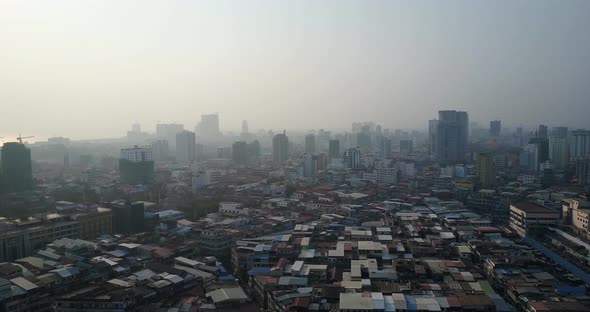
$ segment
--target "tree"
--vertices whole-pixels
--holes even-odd
[[[285,187],[285,196],[287,197],[291,197],[291,196],[296,190],[296,186],[292,184],[287,184]]]
[[[190,214],[194,219],[205,217],[209,213],[214,213],[219,211],[219,204],[222,200],[222,197],[215,197],[211,198],[205,197],[199,197],[201,198],[196,198],[191,201],[190,211],[185,211],[185,213]]]

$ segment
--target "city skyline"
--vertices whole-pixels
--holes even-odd
[[[41,1],[5,1],[0,12],[0,39],[5,43],[0,54],[0,81],[4,87],[0,94],[4,116],[16,115],[23,118],[1,118],[0,137],[20,133],[42,137],[65,136],[77,139],[115,137],[127,130],[132,122],[153,126],[158,122],[179,122],[191,130],[198,122],[201,114],[219,112],[221,129],[239,132],[242,119],[249,120],[251,129],[306,129],[315,128],[346,129],[354,121],[371,120],[390,128],[424,129],[433,112],[446,109],[466,110],[473,120],[485,124],[491,120],[502,120],[503,126],[522,125],[531,127],[541,123],[583,128],[590,109],[589,69],[590,40],[584,30],[590,28],[590,3],[583,1],[554,2],[550,1],[520,2],[409,2],[311,1],[262,3],[258,2],[217,1],[211,2],[141,1],[142,10],[135,9],[139,2],[122,3],[111,1],[88,3],[60,0],[49,3]],[[58,124],[52,120],[68,117]]]

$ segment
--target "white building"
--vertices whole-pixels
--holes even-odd
[[[219,205],[219,213],[223,214],[232,215],[246,215],[250,212],[248,208],[244,208],[243,209],[242,204],[233,202],[221,202]]]
[[[518,177],[518,180],[521,181],[522,184],[526,185],[539,184],[540,182],[540,177],[537,175],[527,174],[523,174]]]
[[[136,145],[132,148],[120,149],[120,158],[135,162],[149,161],[153,160],[152,151],[151,146],[143,146],[141,147]]]

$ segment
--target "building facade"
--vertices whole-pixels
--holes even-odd
[[[0,168],[1,172],[1,180],[0,191],[7,193],[23,192],[24,191],[32,190],[33,183],[32,176],[32,169],[31,150],[23,144],[12,142],[4,143],[1,150],[1,164]]]
[[[176,158],[177,162],[182,163],[189,163],[193,162],[196,158],[196,145],[195,147],[196,142],[195,133],[190,131],[182,131],[176,135]]]
[[[464,162],[466,149],[468,138],[468,115],[466,112],[450,110],[445,111],[439,111],[439,117],[436,136],[437,140],[436,147],[436,157],[439,162],[446,163]]]

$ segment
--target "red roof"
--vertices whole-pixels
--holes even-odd
[[[496,227],[488,226],[481,226],[483,227],[478,227],[477,226],[476,231],[483,233],[501,233],[502,231],[502,230]]]

